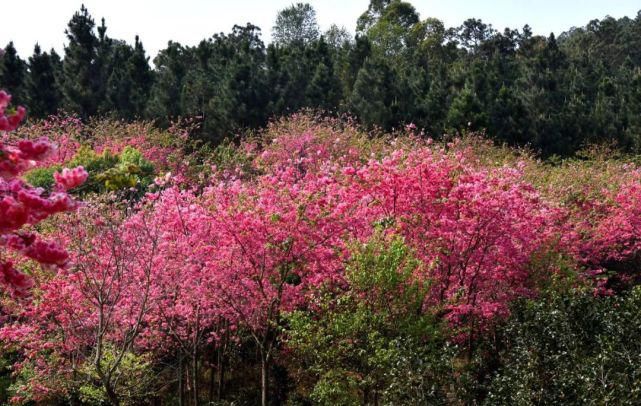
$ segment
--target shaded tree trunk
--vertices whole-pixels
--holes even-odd
[[[218,369],[217,373],[216,398],[218,401],[222,400],[223,396],[224,382],[225,366],[224,347],[220,347],[217,352],[217,369]]]
[[[198,356],[197,351],[195,348],[192,354],[192,376],[193,398],[193,406],[199,406],[199,393],[198,360]]]
[[[261,406],[268,406],[269,381],[269,368],[270,364],[269,355],[263,349],[261,352]]]
[[[179,396],[178,402],[179,406],[185,406],[184,399],[184,392],[183,375],[182,360],[182,356],[179,356],[178,365],[178,398]]]

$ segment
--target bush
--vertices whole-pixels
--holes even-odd
[[[55,184],[53,174],[63,169],[61,165],[52,165],[52,166],[36,168],[32,170],[25,174],[25,180],[30,184],[35,187],[39,187],[50,191]]]
[[[414,281],[412,277],[420,265],[400,238],[388,240],[378,236],[362,247],[358,247],[346,271],[349,288],[334,298],[329,294],[323,294],[319,299],[319,308],[314,312],[296,311],[289,316],[289,338],[287,345],[296,352],[294,359],[302,361],[315,382],[309,396],[316,404],[365,404],[372,402],[385,404],[434,403],[444,399],[443,384],[452,352],[441,336],[439,322],[430,314],[423,311],[423,303],[429,286]]]
[[[515,306],[511,319],[497,332],[503,339],[503,349],[499,357],[501,366],[492,378],[486,404],[595,404],[640,404],[641,397],[641,287],[637,287],[624,296],[614,297],[596,297],[590,293],[577,291],[566,294],[554,294],[539,301],[522,301]]]
[[[130,146],[125,147],[120,154],[112,154],[108,149],[99,154],[90,148],[85,146],[79,148],[77,152],[71,160],[63,165],[56,164],[45,167],[36,168],[28,172],[25,177],[30,184],[50,191],[54,184],[53,174],[64,166],[71,167],[83,166],[90,176],[84,185],[71,192],[76,194],[103,193],[109,191],[121,191],[135,188],[139,192],[144,192],[153,181],[154,173],[154,165],[144,158],[141,152]]]

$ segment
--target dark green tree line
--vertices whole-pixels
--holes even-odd
[[[389,130],[412,122],[434,137],[470,130],[485,130],[491,138],[513,145],[527,145],[545,155],[570,155],[589,143],[614,143],[631,152],[641,152],[641,13],[634,18],[592,20],[585,27],[573,28],[557,37],[533,35],[531,27],[499,31],[479,19],[469,19],[458,27],[448,28],[436,18],[422,18],[410,3],[399,0],[373,0],[357,21],[356,37],[336,25],[323,33],[318,25],[314,9],[307,3],[297,3],[278,12],[270,45],[263,42],[260,29],[254,25],[234,26],[231,32],[216,34],[193,47],[171,42],[153,60],[153,70],[138,36],[133,45],[109,37],[104,19],[98,27],[84,5],[72,18],[66,31],[68,42],[62,60],[53,52],[45,53],[38,46],[27,62],[21,59],[10,42],[0,59],[0,85],[11,92],[17,102],[31,104],[31,117],[44,117],[62,108],[85,119],[95,115],[109,115],[123,119],[149,118],[164,126],[179,116],[198,116],[202,121],[202,137],[216,142],[250,128],[261,127],[271,118],[309,107],[331,112],[355,114],[365,125]]]

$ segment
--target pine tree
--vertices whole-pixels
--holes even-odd
[[[378,126],[384,129],[390,129],[397,123],[398,103],[396,88],[396,79],[393,70],[389,67],[384,59],[375,57],[369,57],[365,62],[363,66],[358,73],[354,88],[350,98],[350,103],[354,111],[361,120],[367,126]]]
[[[341,71],[341,80],[343,87],[343,94],[347,95],[351,95],[359,72],[365,62],[372,52],[371,47],[371,43],[366,36],[358,36],[357,34],[354,44],[350,48],[344,65]]]
[[[130,48],[127,50],[128,56],[121,60],[116,60],[113,55],[114,51],[114,41],[106,35],[107,29],[104,18],[101,18],[101,25],[97,27],[97,40],[95,54],[95,59],[92,64],[91,68],[92,76],[91,83],[93,95],[99,113],[108,113],[109,111],[104,109],[104,103],[109,82],[112,73],[115,68],[122,68],[122,65],[125,65],[128,59],[129,51],[131,48],[122,41],[118,41],[119,44],[124,44],[125,47]]]
[[[306,106],[330,110],[338,106],[341,98],[341,92],[340,83],[334,71],[334,64],[328,45],[322,36],[316,43],[313,54],[313,59],[318,60],[314,71],[306,90]]]
[[[480,130],[486,127],[487,118],[478,94],[476,92],[473,85],[468,81],[463,88],[456,96],[453,100],[448,111],[446,121],[448,128],[456,131],[468,129],[471,130]]]
[[[143,45],[138,36],[136,36],[135,40],[133,53],[129,59],[127,65],[132,84],[130,100],[134,117],[140,117],[144,114],[144,110],[149,98],[150,90],[154,80],[153,73],[149,65],[149,57],[147,57]]]
[[[133,54],[133,49],[125,43],[120,41],[113,45],[112,52],[109,59],[110,71],[104,91],[104,97],[101,105],[101,109],[104,114],[112,115],[120,118],[129,119],[133,118],[135,114],[131,100],[131,96],[133,84],[128,64]]]
[[[64,107],[70,111],[78,113],[81,117],[86,118],[97,113],[100,100],[96,91],[97,82],[96,63],[98,39],[94,32],[95,24],[84,4],[79,11],[75,13],[68,25],[66,32],[69,43],[65,48],[65,57],[63,62],[62,79],[62,90],[64,98]]]
[[[29,111],[30,116],[37,118],[43,118],[56,112],[60,106],[62,96],[56,80],[56,62],[53,57],[46,52],[41,52],[40,46],[36,44],[33,55],[29,59],[29,72],[26,83]]]
[[[100,107],[104,114],[110,115],[129,120],[142,116],[148,100],[153,78],[143,46],[136,35],[134,48],[122,41],[108,41],[109,56],[104,69],[105,74],[109,74],[106,82],[104,100]]]
[[[230,112],[235,126],[229,130],[235,130],[239,128],[257,128],[266,124],[268,116],[266,112],[267,100],[267,93],[265,65],[265,46],[260,37],[260,28],[251,24],[243,26],[234,26],[231,34],[224,40],[224,44],[231,49],[235,49],[224,77],[226,82],[224,86],[228,89],[230,100],[229,104],[233,106]]]
[[[12,100],[14,105],[25,104],[27,101],[25,83],[27,72],[27,68],[26,64],[18,55],[13,42],[9,42],[5,48],[0,59],[0,88],[5,90],[12,95]]]
[[[146,111],[147,116],[158,120],[159,124],[163,125],[167,125],[171,119],[181,115],[183,111],[181,103],[181,96],[183,84],[187,69],[185,58],[185,48],[178,43],[170,41],[166,49],[161,50],[154,60],[156,71],[156,79],[151,89]]]

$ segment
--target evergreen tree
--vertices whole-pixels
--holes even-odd
[[[449,128],[455,130],[469,129],[470,130],[480,130],[485,127],[487,120],[483,107],[478,95],[475,90],[473,84],[467,82],[463,89],[457,95],[453,100],[448,111],[446,121]]]
[[[533,134],[531,143],[534,147],[545,155],[556,154],[563,155],[579,148],[581,143],[580,139],[581,135],[566,130],[568,123],[563,120],[566,96],[564,86],[563,75],[566,70],[567,62],[566,56],[559,48],[555,37],[552,33],[547,39],[542,39],[539,46],[527,68],[525,79],[525,87],[522,91],[527,102],[530,115],[530,124]]]
[[[57,60],[46,52],[42,52],[40,46],[36,44],[33,55],[29,59],[29,72],[26,83],[28,97],[29,115],[36,118],[43,118],[55,113],[59,109],[62,97],[56,78]]]
[[[199,116],[202,120],[202,135],[216,142],[242,129],[263,126],[270,117],[285,115],[306,107],[356,114],[366,125],[389,128],[412,122],[436,137],[446,131],[483,130],[496,140],[515,145],[530,145],[545,155],[570,155],[588,143],[615,143],[628,150],[641,151],[640,100],[638,94],[641,59],[641,12],[634,18],[604,18],[549,38],[533,35],[529,26],[499,32],[480,19],[470,18],[459,27],[449,28],[435,18],[422,19],[410,2],[399,0],[371,0],[367,10],[358,18],[356,38],[334,25],[321,37],[313,6],[300,2],[278,12],[271,45],[264,46],[257,26],[235,26],[230,33],[217,34],[192,48],[172,42],[155,57],[153,71],[138,37],[132,45],[108,37],[104,19],[97,27],[84,5],[72,18],[66,31],[68,41],[63,62],[53,49],[48,55],[37,48],[28,65],[19,58],[11,42],[0,62],[0,85],[12,93],[16,103],[31,104],[30,115],[41,118],[61,107],[86,119],[99,113],[129,120],[143,115],[165,125],[178,116]]]
[[[64,98],[64,107],[70,111],[75,112],[84,118],[94,115],[98,112],[100,90],[96,89],[101,77],[98,73],[96,64],[98,40],[94,32],[95,24],[87,9],[82,5],[80,11],[76,12],[69,23],[65,32],[69,42],[65,49],[62,74],[62,91]]]
[[[121,41],[110,42],[111,53],[109,59],[107,73],[109,74],[102,107],[103,113],[115,115],[120,118],[130,120],[142,116],[148,99],[153,78],[143,46],[137,35],[133,47]]]
[[[131,48],[121,41],[119,41],[121,54],[118,57],[121,61],[114,57],[114,41],[106,35],[107,29],[104,18],[101,18],[101,25],[97,27],[97,38],[95,54],[95,59],[91,66],[92,75],[91,86],[95,103],[100,113],[104,114],[108,112],[104,108],[108,83],[115,68],[121,69],[120,63],[124,66],[128,58],[122,59],[123,47],[130,48],[125,52],[129,57]]]
[[[343,94],[348,95],[352,94],[354,85],[357,79],[358,73],[367,59],[372,54],[371,43],[366,36],[357,35],[355,39],[354,45],[350,47],[344,64],[341,71],[341,79],[343,87]]]
[[[5,90],[12,95],[13,105],[23,104],[27,102],[26,91],[25,87],[26,83],[27,68],[26,64],[18,55],[13,42],[9,42],[4,49],[0,58],[0,88]]]
[[[127,62],[127,66],[132,83],[130,97],[130,101],[132,108],[133,117],[140,117],[144,114],[144,110],[147,103],[154,78],[149,63],[149,57],[147,57],[143,45],[138,36],[135,39],[133,53]]]
[[[185,61],[185,49],[178,43],[170,41],[166,49],[160,51],[154,60],[156,71],[156,79],[151,89],[146,111],[147,116],[159,120],[159,124],[167,125],[170,119],[174,118],[182,114],[181,98],[181,94],[183,87],[183,83],[187,69]]]
[[[268,99],[268,90],[266,85],[265,60],[265,46],[260,37],[261,33],[260,28],[251,24],[243,26],[234,26],[231,34],[220,40],[222,47],[235,50],[232,55],[224,77],[225,82],[223,87],[228,93],[231,109],[230,114],[233,119],[233,127],[223,128],[219,131],[218,137],[225,136],[230,136],[229,131],[245,128],[257,128],[266,124],[268,116],[266,110]]]
[[[104,91],[105,95],[101,105],[101,109],[104,114],[110,114],[120,118],[129,119],[134,118],[136,113],[132,102],[132,97],[133,80],[129,66],[129,62],[133,55],[133,50],[130,46],[123,42],[115,42],[109,62],[111,66],[108,79]]]
[[[397,121],[398,103],[396,88],[396,78],[393,72],[384,59],[376,57],[369,57],[359,71],[350,100],[353,110],[366,126],[377,126],[386,129],[392,128]]]

